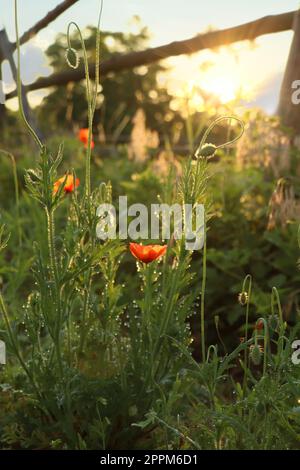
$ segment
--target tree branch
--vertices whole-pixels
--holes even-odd
[[[25,43],[34,37],[38,32],[46,27],[65,11],[74,4],[80,0],[63,0],[59,5],[49,12],[44,18],[39,21],[32,27],[27,31],[20,37],[20,43],[21,45]],[[13,50],[17,49],[16,48],[16,43],[12,43]]]

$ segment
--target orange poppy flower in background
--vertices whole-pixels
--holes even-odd
[[[167,249],[167,245],[148,245],[144,246],[137,243],[130,243],[129,247],[132,255],[139,260],[147,264],[159,258],[165,254]]]
[[[78,136],[79,140],[84,143],[85,148],[89,147],[88,146],[89,133],[89,129],[87,128],[81,128],[79,131]],[[93,136],[92,135],[91,146],[92,150],[95,146],[95,144],[93,140]]]
[[[75,181],[73,175],[69,175],[66,177],[64,176],[58,179],[54,184],[54,186],[53,193],[56,194],[60,186],[65,182],[64,188],[64,192],[66,193],[70,193],[72,192],[79,186],[80,182],[79,178],[75,178]]]
[[[261,320],[260,320],[256,323],[255,328],[255,330],[261,331],[260,330],[264,329],[264,322]]]

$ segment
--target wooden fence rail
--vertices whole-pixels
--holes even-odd
[[[283,14],[267,16],[235,27],[201,34],[186,40],[173,42],[162,46],[147,49],[142,51],[123,54],[117,54],[105,61],[101,62],[101,76],[105,75],[111,72],[117,72],[125,69],[129,69],[137,66],[146,65],[166,58],[183,54],[192,54],[199,51],[210,48],[210,49],[244,40],[253,40],[260,36],[272,33],[276,33],[292,29],[294,15],[296,11],[291,11]],[[69,70],[40,78],[35,82],[26,86],[26,91],[32,91],[53,86],[65,85],[70,82],[76,82],[84,79],[84,67],[82,66],[75,70]],[[95,65],[90,63],[90,71],[92,78],[95,73]],[[17,95],[14,90],[5,97],[9,99]]]
[[[49,12],[44,18],[39,21],[32,27],[27,31],[20,37],[20,43],[21,45],[27,42],[31,39],[40,31],[45,28],[59,16],[63,13],[74,4],[80,0],[65,0],[59,4],[59,5]],[[14,51],[16,48],[16,42],[11,44]]]

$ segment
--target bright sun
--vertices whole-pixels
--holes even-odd
[[[210,99],[223,105],[249,99],[253,96],[257,83],[253,74],[249,75],[243,73],[243,69],[239,63],[239,55],[236,50],[232,51],[224,48],[215,53],[210,53],[200,55],[196,54],[192,56],[179,58],[169,61],[172,67],[169,73],[165,83],[172,94],[176,97],[173,104],[173,108],[182,109],[182,103],[188,103],[189,111],[202,111],[207,104],[207,100]]]
[[[240,90],[241,89],[241,85],[238,79],[234,76],[213,76],[211,77],[204,77],[204,80],[202,84],[203,89],[207,92],[209,92],[219,98],[220,101],[223,105],[237,98]]]

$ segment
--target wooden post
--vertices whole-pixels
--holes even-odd
[[[13,56],[13,49],[11,43],[10,43],[5,29],[0,31],[0,50],[2,50],[2,54],[3,60],[8,60],[12,73],[13,79],[17,85],[17,68]],[[25,115],[28,120],[30,120],[30,107],[27,98],[24,86],[21,86],[22,100]]]
[[[2,60],[7,60],[10,66],[13,78],[16,84],[18,77],[16,64],[13,57],[14,48],[13,44],[11,44],[9,40],[5,29],[0,30],[0,55],[2,58]],[[26,91],[26,87],[21,83],[21,97],[25,116],[29,124],[34,127],[40,138],[41,136],[40,132],[37,129],[35,120],[32,114],[30,106],[27,98]]]
[[[295,80],[300,80],[300,9],[295,13],[293,25],[294,34],[285,71],[280,93],[280,98],[278,108],[278,114],[281,118],[283,124],[293,129],[296,135],[300,135],[300,104],[293,104],[292,99],[292,95],[293,91],[292,84]]]
[[[80,0],[64,0],[47,14],[43,19],[39,21],[21,36],[20,40],[20,44],[24,44],[37,34],[41,30],[54,20],[60,15]],[[16,85],[17,83],[17,68],[13,57],[13,53],[17,47],[16,43],[11,43],[8,38],[6,31],[4,29],[0,31],[0,81],[1,79],[1,65],[4,60],[8,60]],[[34,127],[39,137],[42,138],[41,132],[38,130],[27,99],[26,88],[21,84],[21,96],[24,112],[27,120],[33,128]],[[5,105],[1,103],[0,99],[0,129],[3,125],[6,111]]]
[[[4,93],[4,92],[1,82],[0,84],[0,130],[2,130],[5,118],[6,109],[4,103],[5,98]],[[1,65],[3,61],[2,53],[1,50],[1,46],[0,49],[0,82],[2,79],[2,72]]]

